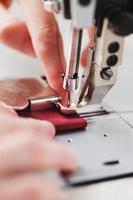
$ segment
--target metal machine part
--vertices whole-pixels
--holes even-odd
[[[82,29],[90,27],[92,24],[94,17],[96,4],[96,0],[69,0],[70,2],[70,8],[72,23],[73,27],[74,27],[78,29]]]
[[[133,175],[133,161],[132,157],[133,147],[132,142],[133,144],[133,127],[129,123],[122,119],[119,113],[107,114],[101,116],[95,117],[88,117],[88,127],[84,130],[76,131],[76,135],[73,131],[66,134],[62,134],[56,137],[57,140],[63,143],[77,155],[78,159],[78,167],[77,171],[69,176],[65,177],[66,182],[68,186],[76,186],[78,185],[96,183],[102,181],[120,178],[131,176]],[[133,111],[132,116],[133,118]]]
[[[92,23],[94,17],[96,4],[96,0],[44,0],[44,6],[47,10],[62,14],[64,18],[73,20],[72,21],[72,26],[77,29],[79,29],[88,28]]]
[[[100,3],[99,0],[95,1],[85,0],[87,1],[79,0],[69,0],[65,1],[53,0],[45,1],[45,3],[51,2],[51,5],[58,5],[58,9],[60,6],[60,12],[63,11],[63,14],[66,19],[71,19],[72,23],[72,33],[70,43],[69,55],[67,61],[67,65],[66,72],[64,76],[64,88],[69,94],[68,102],[66,106],[71,107],[76,106],[74,107],[82,106],[88,104],[100,104],[105,96],[115,83],[117,74],[118,67],[121,63],[122,59],[124,42],[124,38],[115,34],[113,31],[112,21],[110,24],[109,16],[103,15],[102,7],[99,12],[98,7],[100,7]],[[84,30],[92,25],[96,26],[94,34],[94,40],[95,47],[88,48],[87,65],[84,71],[83,76],[79,76],[79,69],[80,57],[82,42],[82,35]],[[105,10],[108,10],[108,6],[106,2],[104,2],[104,6]],[[55,10],[55,6],[51,7],[54,12]],[[100,19],[100,25],[98,24]]]
[[[2,101],[6,106],[11,108],[17,111],[22,111],[26,110],[28,111],[43,110],[47,110],[53,108],[55,105],[57,109],[64,114],[67,115],[75,113],[75,109],[64,107],[61,103],[62,98],[55,93],[56,92],[52,90],[48,84],[46,79],[44,78],[38,77],[35,77],[31,78],[20,78],[8,79],[0,80],[0,101]]]
[[[69,53],[67,66],[66,70],[66,74],[64,76],[64,88],[68,91],[75,91],[78,87],[78,78],[79,80],[78,74],[79,70],[80,54],[81,49],[82,35],[82,30],[79,30],[74,28],[72,31],[72,33],[70,45],[70,49]]]
[[[94,59],[95,47],[88,47],[87,54],[87,64],[83,72],[81,79],[82,79],[81,81],[80,90],[79,94],[78,101],[79,104],[83,104],[83,99],[85,99],[84,96],[85,98],[86,91],[89,86],[90,82],[90,72],[92,67],[94,63],[94,61],[93,63]],[[87,103],[85,100],[84,104],[86,105]]]
[[[22,78],[6,79],[0,80],[0,101],[4,103],[7,107],[11,108],[17,111],[35,111],[39,110],[43,111],[51,109],[53,109],[53,107],[56,107],[58,111],[66,115],[76,114],[74,113],[77,112],[80,116],[84,118],[88,117],[106,115],[113,112],[111,108],[108,106],[104,105],[89,105],[89,106],[86,111],[84,107],[74,108],[76,107],[70,107],[72,108],[65,107],[61,104],[62,98],[55,93],[50,87],[47,82],[47,80],[43,77],[35,77],[31,78]]]
[[[133,175],[133,161],[132,157],[133,147],[133,127],[130,123],[123,120],[119,113],[113,113],[113,111],[103,112],[101,107],[100,114],[102,110],[103,116],[98,116],[99,108],[97,111],[95,116],[90,111],[91,104],[90,106],[85,108],[88,112],[84,113],[80,113],[82,117],[87,117],[89,125],[85,130],[76,131],[75,135],[73,131],[56,137],[57,140],[64,143],[78,155],[79,169],[67,179],[69,185],[78,185],[86,183],[92,183],[117,178],[127,177]],[[132,0],[97,0],[97,5],[95,18],[96,20],[95,24],[97,29],[95,48],[88,48],[88,64],[86,70],[83,75],[82,80],[81,89],[78,101],[84,105],[94,103],[101,102],[103,98],[109,90],[115,84],[118,67],[121,64],[124,40],[121,36],[124,36],[133,32],[133,26],[130,25],[133,20],[131,13],[129,15],[128,11],[132,12],[133,10],[130,5],[133,5]],[[64,17],[72,20],[75,29],[79,26],[81,30],[86,27],[85,22],[82,17],[85,17],[92,19],[89,12],[86,13],[87,15],[77,9],[79,2],[86,3],[82,7],[83,11],[86,6],[87,1],[66,0],[62,1]],[[86,103],[82,103],[84,99]],[[92,10],[95,10],[94,6]],[[127,6],[128,2],[129,6]],[[82,15],[80,15],[80,11]]]
[[[95,17],[97,20],[97,22],[96,26],[99,27],[99,31],[98,35],[101,35],[102,25],[103,27],[104,18],[108,18],[110,22],[110,26],[114,33],[121,36],[126,36],[132,33],[133,33],[133,26],[130,25],[133,23],[133,1],[131,0],[107,0],[109,1],[103,0],[97,0],[97,4],[96,8]]]
[[[64,1],[55,0],[57,1],[51,0],[47,1],[43,1],[46,9],[49,4],[50,6],[52,11],[56,11],[57,14],[57,9],[55,9],[55,7],[57,8],[58,7],[54,4],[59,5],[58,8],[60,7],[60,12],[62,11],[63,12],[63,16],[67,19],[71,19],[72,23],[72,31],[70,42],[70,46],[69,53],[67,61],[67,66],[65,75],[63,75],[64,79],[64,88],[68,93],[68,102],[66,106],[66,107],[77,106],[73,100],[73,96],[75,95],[75,91],[79,88],[79,69],[80,57],[82,41],[83,30],[84,28],[88,28],[92,24],[95,12],[96,0],[91,1],[89,0],[82,1],[76,0],[71,1],[69,0],[62,0]]]
[[[74,28],[72,31],[72,35],[71,38],[69,54],[68,59],[67,65],[66,72],[64,76],[64,86],[63,84],[64,89],[70,93],[69,96],[69,100],[68,105],[71,105],[72,103],[71,101],[73,94],[74,96],[73,92],[78,89],[79,83],[79,75],[78,77],[79,69],[80,55],[81,51],[82,37],[83,33],[82,29],[80,30]]]
[[[89,73],[87,73],[85,68],[84,76],[82,78],[84,82],[83,87],[82,85],[81,92],[79,98],[79,102],[82,102],[84,96],[84,100],[90,104],[96,104],[101,103],[103,99],[105,96],[114,85],[116,81],[118,68],[122,63],[122,59],[124,44],[124,38],[113,33],[109,26],[109,22],[106,18],[104,21],[101,37],[96,37],[95,45],[94,49],[88,49],[88,64],[87,68]]]
[[[86,129],[67,132],[57,135],[55,139],[60,142],[64,144],[77,155],[78,167],[74,173],[68,174],[63,174],[63,176],[54,172],[50,173],[44,173],[44,176],[52,177],[60,186],[66,189],[74,187],[97,183],[103,181],[107,181],[120,178],[133,177],[133,144],[132,146],[133,140],[133,120],[129,121],[126,119],[125,121],[123,114],[115,112],[110,108],[110,113],[105,113],[101,116],[92,116],[84,115],[88,122],[88,125]],[[125,113],[130,115],[129,119],[133,119],[133,110]],[[88,106],[88,111],[90,106]]]

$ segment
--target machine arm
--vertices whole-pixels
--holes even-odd
[[[67,67],[66,72],[64,75],[64,88],[68,91],[69,95],[68,104],[66,105],[73,106],[78,106],[85,102],[85,104],[99,104],[103,99],[108,92],[113,86],[116,82],[118,66],[120,66],[122,61],[123,50],[124,44],[124,37],[132,33],[133,33],[133,4],[132,0],[48,0],[44,2],[50,3],[53,10],[57,12],[62,13],[63,17],[72,21],[72,34],[70,43],[69,56],[67,60]],[[95,28],[94,37],[94,47],[88,47],[87,65],[82,75],[82,77],[79,73],[79,68],[80,64],[79,61],[80,57],[83,32],[84,29],[88,29],[92,24]]]

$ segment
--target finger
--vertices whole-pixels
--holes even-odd
[[[11,136],[1,138],[0,143],[0,174],[1,176],[25,172],[29,172],[37,170],[53,169],[67,171],[73,171],[76,167],[75,155],[74,157],[72,153],[71,153],[63,146],[53,141],[47,140],[42,140],[42,137],[36,136],[35,135],[29,136],[22,132],[20,136],[20,133],[19,135],[15,134]]]
[[[0,4],[4,4],[4,6],[8,8],[11,4],[12,2],[12,0],[2,0],[2,3]]]
[[[0,101],[0,116],[6,115],[7,116],[8,115],[14,117],[18,117],[17,113],[12,109],[5,104],[5,103]]]
[[[34,119],[30,118],[20,118],[18,125],[18,129],[22,131],[25,131],[25,129],[28,134],[28,132],[30,133],[34,133],[36,135],[45,136],[45,138],[52,139],[53,139],[54,135],[55,137],[55,131],[56,133],[54,125],[50,122],[44,120],[44,121]]]
[[[0,41],[8,46],[31,56],[35,57],[35,54],[31,39],[27,28],[26,24],[18,19],[14,16],[7,10],[4,7],[0,6],[0,10],[1,14],[0,19]]]
[[[87,45],[87,46],[83,51],[81,57],[81,63],[83,67],[86,67],[87,61],[87,56],[88,52],[87,54],[88,47],[90,45]]]
[[[2,179],[0,182],[0,199],[3,200],[34,200],[58,200],[62,197],[61,193],[55,184],[48,180],[44,180],[42,177],[35,175],[26,175],[24,176],[19,176],[10,178]]]
[[[87,63],[87,56],[88,52],[87,54],[88,47],[93,49],[95,44],[95,33],[96,29],[95,26],[91,26],[88,33],[89,33],[89,43],[85,49],[83,50],[81,58],[81,62],[82,66],[84,66],[85,67]]]
[[[50,85],[57,93],[65,95],[65,92],[63,88],[62,74],[64,73],[65,64],[64,53],[62,47],[61,40],[62,42],[61,37],[57,23],[53,14],[46,11],[44,9],[42,0],[34,1],[36,0],[19,0],[20,5],[22,8],[24,12],[29,30],[30,32],[33,44],[37,56],[41,62],[45,73],[47,77],[48,81]]]
[[[0,124],[1,122],[0,130],[0,134],[2,135],[9,134],[9,133],[13,135],[15,133],[19,134],[19,132],[23,132],[22,131],[28,134],[33,134],[37,135],[44,136],[47,138],[52,139],[54,137],[55,133],[55,129],[53,125],[49,122],[48,121],[44,121],[36,120],[28,118],[21,118],[17,116],[18,117],[13,117],[6,114],[1,113],[0,116]]]

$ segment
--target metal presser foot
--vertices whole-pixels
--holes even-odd
[[[20,78],[8,79],[0,80],[0,101],[1,101],[8,107],[12,108],[17,111],[21,111],[26,110],[30,111],[41,110],[46,110],[54,106],[56,106],[63,114],[67,115],[75,113],[75,109],[66,107],[61,104],[61,102],[62,98],[55,93],[49,86],[45,78],[38,77],[35,77],[31,78]]]

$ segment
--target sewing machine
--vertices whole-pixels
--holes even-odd
[[[101,105],[102,101],[106,95],[115,84],[116,83],[118,67],[122,64],[122,60],[124,45],[124,36],[133,33],[133,29],[130,25],[132,22],[132,16],[131,12],[132,2],[129,0],[128,1],[124,0],[109,0],[108,2],[104,0],[80,0],[44,0],[44,8],[51,12],[57,13],[62,15],[66,19],[70,20],[72,25],[71,30],[70,46],[68,55],[67,60],[67,65],[65,74],[61,74],[64,81],[63,87],[67,91],[68,95],[67,103],[64,105],[61,104],[62,97],[58,96],[55,92],[51,90],[47,97],[47,92],[38,91],[34,91],[34,98],[28,99],[28,104],[23,98],[23,103],[17,104],[10,102],[10,98],[6,98],[8,99],[7,105],[12,106],[16,110],[29,109],[29,103],[30,105],[30,109],[32,110],[38,109],[38,107],[43,109],[48,106],[48,102],[49,103],[55,104],[59,110],[63,113],[67,115],[72,114],[75,109],[79,112],[83,106],[90,105],[88,112],[98,112],[104,113],[105,109]],[[87,54],[87,63],[85,69],[80,69],[80,58],[81,54],[82,40],[84,35],[84,31],[89,29],[89,27],[93,27],[91,42],[91,45],[88,45]],[[48,81],[43,78],[37,80],[37,84],[46,89],[46,83],[41,83],[44,81]],[[90,106],[95,105],[97,106]]]
[[[71,0],[57,1],[46,1],[46,6],[56,13],[61,13],[66,19],[72,20],[72,28],[70,46],[66,72],[63,76],[64,82],[64,87],[68,93],[68,104],[64,107],[68,109],[77,108],[81,108],[82,106],[86,106],[86,112],[82,113],[79,111],[80,115],[88,119],[88,127],[82,131],[70,132],[65,135],[57,136],[57,140],[63,142],[78,154],[79,164],[79,168],[76,173],[68,178],[69,185],[78,185],[86,183],[92,183],[115,178],[119,178],[133,175],[133,161],[132,157],[133,151],[133,134],[132,125],[121,117],[119,113],[116,112],[112,109],[105,105],[96,107],[91,111],[91,105],[95,104],[100,105],[105,96],[114,85],[116,81],[118,68],[121,65],[124,45],[124,36],[133,33],[133,26],[130,25],[133,19],[132,12],[132,2],[128,1],[112,0],[108,1],[104,0],[82,0]],[[83,31],[93,25],[93,46],[88,46],[87,63],[86,68],[81,72],[79,68]]]
[[[72,28],[69,55],[67,59],[67,66],[66,73],[62,76],[64,80],[64,87],[68,93],[68,100],[67,105],[61,105],[61,97],[57,96],[51,89],[48,89],[48,97],[45,89],[48,88],[47,82],[43,77],[36,80],[32,80],[30,84],[26,80],[26,88],[30,85],[33,86],[28,90],[25,90],[34,98],[26,100],[21,98],[20,101],[12,100],[15,98],[6,98],[5,103],[17,110],[27,109],[32,110],[43,109],[51,103],[56,105],[60,111],[67,115],[73,113],[73,109],[78,111],[81,117],[87,118],[88,124],[86,130],[78,130],[65,133],[56,137],[56,139],[64,143],[78,155],[79,167],[76,173],[68,179],[69,185],[75,185],[85,183],[99,182],[98,181],[129,176],[133,174],[133,162],[132,158],[133,146],[133,134],[132,125],[111,108],[105,105],[101,105],[102,100],[115,83],[116,81],[118,66],[121,65],[124,43],[124,36],[125,36],[133,32],[132,17],[130,8],[132,7],[132,2],[125,0],[120,1],[112,0],[82,0],[84,1],[76,0],[48,0],[44,2],[45,9],[57,13],[59,13],[65,18],[72,21]],[[93,25],[93,37],[93,46],[88,46],[87,65],[81,72],[79,68],[83,30]],[[13,81],[8,83],[14,83],[15,88],[20,86],[22,88],[22,82],[17,80]],[[35,88],[33,82],[35,82],[39,89],[39,92],[34,91]],[[15,94],[9,91],[13,97],[15,97]],[[3,86],[8,82],[2,82]],[[82,107],[86,111],[82,112]],[[25,89],[20,92],[23,93]],[[97,106],[91,106],[95,104]]]
[[[133,31],[131,27],[129,22],[132,17],[128,12],[131,2],[127,1],[114,1],[87,0],[81,1],[75,0],[71,1],[69,0],[65,1],[51,0],[49,1],[45,1],[46,8],[51,8],[51,10],[57,13],[61,13],[63,17],[72,21],[72,27],[70,45],[69,54],[67,60],[67,65],[66,72],[63,76],[64,80],[64,87],[68,94],[68,102],[66,107],[80,107],[87,104],[100,104],[105,96],[108,92],[114,85],[116,81],[118,68],[121,65],[124,45],[124,36],[129,34]],[[81,72],[79,68],[82,40],[84,30],[90,28],[88,27],[93,26],[93,46],[88,46],[87,60],[87,64],[85,69]]]

